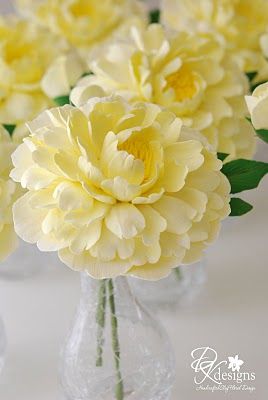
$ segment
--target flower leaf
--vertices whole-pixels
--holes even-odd
[[[257,75],[257,71],[254,71],[246,73],[246,77],[247,76],[249,81],[252,82],[256,76]]]
[[[251,92],[252,92],[260,85],[267,82],[268,81],[260,81],[262,82],[255,83],[251,82]]]
[[[149,17],[150,19],[150,23],[159,23],[160,21],[160,10],[158,9],[154,9],[150,11]]]
[[[261,180],[268,172],[268,163],[256,161],[254,160],[238,159],[225,164],[222,169],[222,173],[227,177],[231,185],[231,193],[235,194],[243,191],[252,189],[256,188],[259,184]]]
[[[223,162],[229,155],[230,154],[218,152],[217,155],[218,159],[219,159]]]
[[[256,132],[259,138],[265,142],[268,143],[268,130],[266,129],[258,129],[260,130],[256,130]]]
[[[260,85],[266,82],[267,81],[256,82],[255,79],[258,74],[258,72],[256,71],[250,71],[252,72],[247,72],[246,75],[249,81],[251,92],[252,92]]]
[[[16,125],[8,124],[3,124],[3,127],[7,130],[10,135],[11,137],[16,127]]]
[[[231,210],[230,216],[241,216],[249,212],[253,209],[253,206],[250,204],[239,198],[232,198],[230,202]]]
[[[89,71],[84,73],[83,73],[81,77],[82,78],[86,77],[87,76],[93,75],[93,72]]]
[[[56,104],[56,105],[61,106],[68,104],[70,104],[70,100],[69,95],[64,95],[66,96],[60,96],[53,99]]]

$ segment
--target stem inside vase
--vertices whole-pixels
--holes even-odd
[[[182,275],[181,268],[179,267],[175,268],[174,269],[174,274],[175,274],[177,279],[180,281],[182,280]]]
[[[103,364],[103,357],[104,335],[105,322],[106,306],[106,280],[104,279],[105,280],[101,280],[99,286],[98,301],[96,317],[96,321],[98,326],[97,339],[97,353],[96,366],[100,368]]]
[[[120,349],[118,329],[118,320],[116,314],[116,308],[115,301],[113,279],[105,279],[100,282],[98,300],[97,310],[96,317],[96,321],[98,325],[97,338],[97,353],[96,366],[100,368],[103,364],[103,355],[104,337],[105,319],[106,313],[107,291],[107,285],[108,287],[108,293],[109,303],[111,315],[111,340],[113,353],[116,372],[116,376],[115,395],[116,400],[124,400],[124,387],[121,373],[120,358]]]

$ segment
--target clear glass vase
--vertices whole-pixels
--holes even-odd
[[[181,266],[173,270],[169,276],[159,281],[154,282],[133,278],[131,284],[134,293],[142,302],[150,308],[168,308],[180,305],[186,305],[192,302],[195,297],[199,294],[207,279],[205,264],[204,259],[200,262],[190,265]]]
[[[132,293],[126,277],[121,277],[111,280],[93,280],[87,274],[82,274],[81,286],[82,290],[80,301],[73,324],[61,353],[60,374],[60,382],[66,399],[71,400],[169,400],[173,384],[175,367],[173,355],[167,335],[162,328],[138,302]]]
[[[3,368],[5,359],[6,351],[6,346],[7,344],[5,331],[3,322],[0,316],[0,373],[1,373]]]

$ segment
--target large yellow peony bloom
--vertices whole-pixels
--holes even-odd
[[[18,195],[18,189],[16,184],[8,177],[12,167],[11,156],[12,152],[14,151],[16,146],[12,141],[8,133],[0,126],[0,262],[1,262],[14,251],[17,245],[17,237],[14,231],[12,213],[12,206],[14,201]]]
[[[75,47],[86,51],[110,39],[113,34],[117,33],[122,36],[131,23],[140,22],[140,18],[145,19],[145,9],[140,1],[136,0],[34,0],[17,0],[17,5],[22,12],[32,16],[40,23],[47,27],[53,32],[65,38]]]
[[[219,34],[230,55],[234,57],[241,69],[246,72],[258,72],[257,80],[263,80],[268,78],[268,64],[265,57],[268,49],[268,40],[267,36],[268,26],[268,4],[267,0],[162,0],[162,22],[172,28],[193,31],[211,32],[215,34]]]
[[[88,98],[116,92],[131,102],[144,101],[155,103],[168,108],[183,120],[184,124],[195,129],[202,131],[217,151],[230,154],[230,158],[251,158],[255,149],[255,142],[254,131],[250,123],[246,120],[247,110],[244,97],[248,89],[247,79],[235,64],[231,63],[219,43],[209,35],[205,36],[180,32],[166,32],[159,24],[152,24],[146,30],[132,28],[132,37],[128,40],[116,42],[109,47],[106,54],[90,63],[90,68],[94,74],[81,80],[71,94],[71,101],[78,106],[82,105]]]
[[[248,108],[250,113],[253,126],[257,129],[268,129],[268,82],[258,86],[254,91],[251,96],[246,96],[246,100]]]
[[[28,21],[22,21],[15,18],[0,19],[0,40],[1,44],[0,53],[0,124],[14,125],[18,125],[34,118],[43,110],[51,105],[51,101],[44,93],[41,88],[41,81],[49,65],[59,54],[59,52],[67,49],[66,44],[60,40],[55,40],[55,37],[42,28],[37,27]]]
[[[171,268],[183,263],[192,263],[201,257],[203,249],[214,239],[219,229],[220,221],[229,214],[229,183],[220,170],[222,164],[198,133],[181,127],[181,121],[172,113],[152,104],[142,103],[131,106],[119,97],[91,99],[81,110],[68,105],[46,111],[29,124],[30,134],[13,154],[14,168],[11,173],[12,178],[29,191],[15,203],[14,210],[15,229],[19,236],[28,242],[37,244],[41,251],[59,251],[60,259],[73,269],[86,271],[95,278],[114,277],[121,274],[130,274],[147,279],[155,280],[167,275]]]

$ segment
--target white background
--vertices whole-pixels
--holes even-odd
[[[192,306],[178,309],[175,313],[163,313],[159,315],[171,338],[177,359],[177,377],[172,400],[220,400],[225,398],[237,400],[264,400],[268,398],[267,372],[268,340],[267,307],[268,301],[268,233],[268,200],[268,177],[263,180],[260,190],[245,194],[244,198],[254,204],[255,210],[246,216],[233,220],[225,225],[219,240],[208,252],[207,259],[209,278],[208,283],[201,295]],[[0,400],[61,400],[57,382],[57,368],[59,347],[67,331],[79,297],[79,274],[70,271],[65,267],[58,264],[55,258],[55,265],[50,265],[40,274],[27,280],[19,282],[0,281],[0,312],[5,322],[8,339],[8,355],[6,367],[0,379]],[[201,346],[210,346],[217,350],[221,359],[238,354],[245,361],[245,369],[256,373],[256,392],[251,395],[245,392],[237,392],[226,395],[222,393],[203,393],[194,391],[193,372],[190,367],[191,358],[190,354],[193,349]],[[262,145],[258,158],[268,162],[268,146]],[[8,5],[6,0],[1,0],[0,5],[4,11]]]

